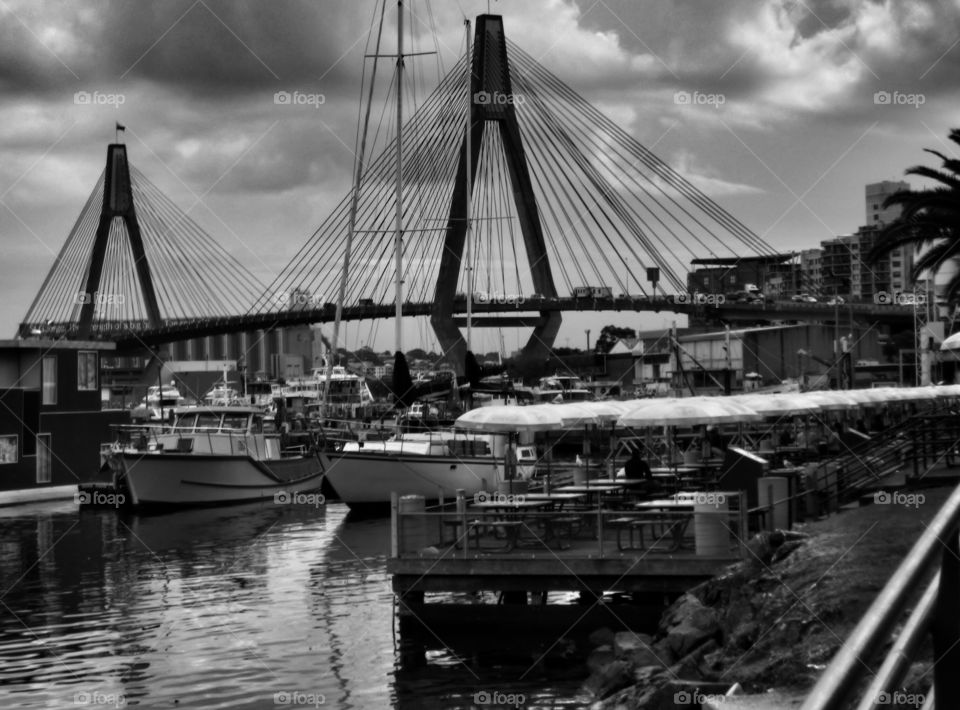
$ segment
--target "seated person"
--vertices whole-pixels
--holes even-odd
[[[624,466],[624,471],[626,479],[635,479],[652,480],[652,474],[649,466],[645,460],[641,457],[639,449],[634,449],[630,457],[626,462]]]
[[[710,448],[710,454],[712,457],[717,456],[722,456],[726,446],[724,441],[718,429],[715,426],[711,425],[707,427],[707,438]]]

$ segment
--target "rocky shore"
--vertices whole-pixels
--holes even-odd
[[[949,493],[950,489],[926,490],[923,503],[916,506],[869,505],[788,531],[767,532],[750,540],[748,557],[718,576],[691,589],[663,612],[656,635],[598,628],[589,638],[593,648],[587,661],[590,675],[584,687],[594,700],[594,710],[667,709],[682,707],[796,707]],[[913,676],[920,677],[927,665],[923,660],[915,665]],[[764,696],[769,702],[749,702],[749,696]],[[728,694],[743,698],[736,703]]]

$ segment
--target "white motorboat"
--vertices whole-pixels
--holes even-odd
[[[113,464],[119,483],[127,485],[134,506],[168,505],[172,506],[205,505],[274,499],[320,489],[324,467],[319,458],[301,447],[291,450],[282,449],[281,434],[265,432],[263,410],[250,406],[200,406],[174,409],[175,419],[173,427],[120,429],[128,436],[114,447]]]
[[[135,419],[154,421],[164,421],[173,409],[184,404],[185,400],[176,386],[172,383],[168,385],[155,385],[148,388],[146,396],[141,400],[141,404],[131,412],[131,417]]]
[[[403,495],[421,495],[428,501],[451,500],[461,489],[468,497],[484,491],[495,492],[504,480],[504,458],[500,448],[507,438],[501,435],[499,447],[496,435],[446,430],[441,432],[403,433],[385,441],[346,442],[340,452],[331,454],[326,478],[340,499],[353,509],[382,509],[389,504],[393,492]],[[537,458],[534,446],[519,446],[517,452],[519,477],[528,480],[533,474]]]

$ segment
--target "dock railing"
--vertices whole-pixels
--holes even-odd
[[[553,510],[512,510],[505,504],[502,509],[477,509],[469,506],[477,499],[460,495],[452,502],[442,506],[424,506],[421,500],[393,495],[391,509],[391,556],[397,558],[440,557],[445,559],[489,557],[538,557],[577,556],[587,558],[621,557],[625,554],[668,554],[676,556],[698,556],[736,560],[745,557],[748,536],[746,499],[743,493],[704,492],[700,494],[685,494],[681,509],[639,510],[622,500],[606,500],[589,505],[569,505]],[[488,498],[506,495],[489,492]],[[521,494],[509,498],[524,499]]]
[[[948,710],[960,707],[960,558],[960,485],[944,504],[847,639],[808,696],[801,710],[830,710],[851,707],[851,699],[864,680],[870,660],[894,632],[919,586],[939,566],[917,605],[904,624],[880,668],[860,697],[856,710],[868,710],[893,705],[922,707],[926,710],[938,707]],[[899,689],[928,632],[932,632],[933,660],[933,682],[931,691],[922,698],[898,698],[904,694]]]

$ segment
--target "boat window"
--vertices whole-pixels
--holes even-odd
[[[210,412],[199,412],[197,415],[197,419],[196,426],[198,430],[215,430],[219,429],[220,423],[220,416],[218,413]]]
[[[244,413],[226,413],[223,417],[223,429],[228,429],[247,430],[248,414]]]
[[[180,415],[176,423],[177,427],[193,429],[196,423],[196,413],[186,413]]]
[[[473,456],[486,456],[490,454],[488,442],[484,441],[455,439],[447,441],[451,455],[472,457]]]

